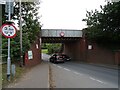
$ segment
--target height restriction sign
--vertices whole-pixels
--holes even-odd
[[[7,38],[14,38],[16,35],[17,30],[15,26],[11,24],[6,24],[2,25],[1,29],[0,29],[2,33],[3,36]]]

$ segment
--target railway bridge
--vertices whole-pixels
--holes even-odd
[[[82,41],[83,34],[82,30],[76,30],[62,29],[42,29],[41,33],[41,37],[42,43],[62,43],[63,47],[63,52],[70,56],[71,58],[72,56],[72,60],[79,60],[80,58],[80,51],[79,49],[83,44],[80,45],[81,39]]]

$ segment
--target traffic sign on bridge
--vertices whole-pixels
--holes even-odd
[[[60,32],[60,36],[63,37],[64,37],[65,33],[64,35],[64,32]]]
[[[1,31],[3,36],[7,38],[14,38],[16,35],[17,30],[15,26],[11,24],[6,24],[2,25],[2,26],[0,30]]]

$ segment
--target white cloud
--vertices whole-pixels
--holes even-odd
[[[85,27],[85,22],[81,21],[86,17],[86,10],[90,10],[99,9],[100,5],[101,5],[105,4],[104,0],[43,0],[41,6],[40,10],[40,14],[42,14],[42,18],[40,20],[43,25],[42,29],[43,28],[56,29],[81,29]]]

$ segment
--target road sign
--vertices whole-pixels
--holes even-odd
[[[12,10],[14,9],[13,5],[13,1],[9,2],[6,2],[5,7],[5,12],[8,13],[9,13],[9,9],[11,14],[13,14],[14,11]],[[10,5],[10,6],[9,7],[9,5]]]
[[[2,35],[6,37],[7,38],[14,38],[16,35],[17,30],[15,26],[11,24],[5,24],[3,25],[2,25],[1,29]]]
[[[64,35],[64,32],[61,32],[60,35],[62,37],[64,37],[65,33]]]

